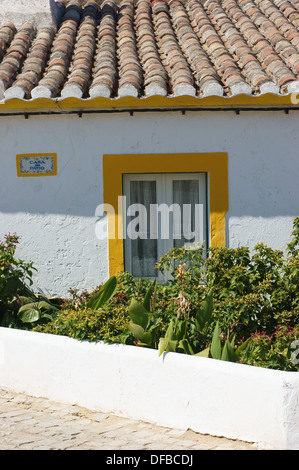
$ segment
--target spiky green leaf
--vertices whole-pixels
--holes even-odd
[[[151,301],[153,293],[155,289],[156,284],[156,280],[155,279],[149,288],[144,298],[143,303],[144,308],[149,312],[151,311]]]
[[[208,357],[206,358],[210,357],[210,349],[209,347],[205,349],[200,352],[195,354],[195,356],[204,357]]]
[[[221,359],[221,354],[222,348],[221,350],[220,330],[218,322],[217,322],[214,330],[211,345],[211,357],[215,359]]]
[[[205,325],[210,323],[213,311],[213,291],[211,288],[206,297],[197,311],[195,318],[195,322],[198,330],[201,331],[205,326]]]
[[[135,299],[132,299],[129,310],[129,315],[134,323],[141,326],[145,331],[147,327],[149,322],[149,315],[147,311],[144,306]]]
[[[93,296],[87,303],[87,307],[93,310],[96,310],[102,307],[106,302],[110,300],[111,297],[115,294],[117,287],[117,280],[116,276],[111,276],[103,285],[100,289],[98,293]]]
[[[229,341],[226,341],[222,352],[221,359],[222,360],[224,361],[235,362],[238,360],[238,356],[235,353]]]

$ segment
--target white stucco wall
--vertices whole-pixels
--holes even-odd
[[[55,12],[57,5],[55,5],[55,0],[1,0],[0,5],[0,25],[1,25],[8,21],[12,21],[17,28],[26,22],[29,21],[39,27],[42,25],[47,25],[51,24],[56,27]]]
[[[22,238],[16,255],[28,260],[32,260],[38,269],[38,274],[35,278],[37,287],[47,294],[64,295],[69,288],[91,289],[108,278],[108,265],[107,242],[95,237],[96,207],[103,202],[102,154],[201,152],[227,152],[229,157],[229,211],[227,215],[227,245],[233,247],[246,244],[252,248],[256,242],[266,242],[270,247],[283,249],[289,240],[294,216],[299,215],[298,190],[299,158],[297,153],[299,146],[299,114],[294,112],[287,115],[282,112],[241,112],[239,116],[232,112],[187,112],[184,116],[180,112],[170,113],[137,113],[132,116],[126,113],[76,116],[30,116],[28,120],[20,116],[0,117],[0,240],[7,232],[15,232]],[[56,152],[58,156],[58,176],[34,178],[17,178],[16,163],[16,154]]]

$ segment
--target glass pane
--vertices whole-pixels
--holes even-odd
[[[132,208],[132,216],[135,210],[135,216],[128,218],[129,225],[131,222],[131,233],[127,233],[130,238],[132,266],[132,275],[138,277],[153,277],[157,276],[155,267],[157,260],[157,238],[155,235],[155,227],[152,227],[150,222],[150,204],[156,204],[156,181],[130,181],[130,205],[138,205]]]
[[[196,220],[195,211],[195,204],[199,204],[199,184],[198,180],[173,180],[173,204],[178,204],[180,208],[179,215],[176,215],[173,222],[173,229],[174,247],[181,247],[186,243],[191,243],[195,241]]]

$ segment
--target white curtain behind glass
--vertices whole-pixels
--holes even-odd
[[[154,174],[130,174],[124,175],[124,193],[127,199],[125,218],[126,222],[125,259],[125,269],[137,277],[157,277],[162,282],[168,279],[167,274],[162,275],[154,268],[161,255],[168,253],[172,247],[180,247],[185,244],[204,241],[206,226],[205,216],[206,206],[206,175],[202,173],[156,173]],[[162,211],[162,206],[166,206],[166,212]]]
[[[180,207],[180,220],[176,217],[173,222],[174,227],[173,231],[174,245],[175,248],[181,247],[186,243],[191,243],[195,241],[196,215],[195,213],[196,205],[199,201],[199,187],[198,180],[174,180],[172,185],[173,195],[173,204],[178,204]]]
[[[131,239],[132,275],[138,277],[152,277],[156,275],[155,266],[158,260],[157,255],[157,239],[152,238],[154,234],[151,234],[150,215],[150,205],[157,203],[156,190],[156,181],[130,181],[130,204],[142,204],[146,211],[146,215],[139,211],[139,219],[140,223],[136,227],[136,232],[138,231],[141,237],[136,239]]]

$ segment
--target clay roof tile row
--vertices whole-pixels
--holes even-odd
[[[0,98],[34,99],[39,97],[56,98],[76,97],[85,99],[99,96],[113,98],[130,95],[141,98],[156,94],[166,96],[188,95],[202,97],[210,95],[231,96],[240,93],[257,95],[268,92],[282,94],[299,91],[299,0],[65,0],[59,0],[64,12],[57,29],[50,27],[36,28],[28,22],[17,30],[12,23],[0,24]]]

